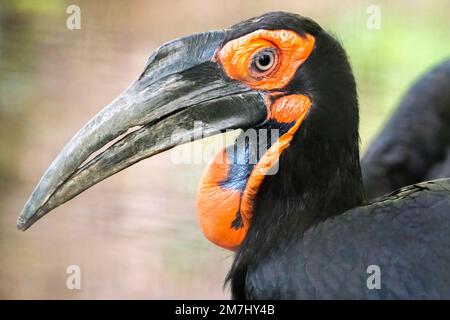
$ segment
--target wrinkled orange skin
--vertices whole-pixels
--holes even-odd
[[[289,145],[294,135],[305,118],[311,106],[311,101],[304,95],[295,94],[293,95],[285,96],[278,99],[273,104],[271,109],[274,116],[284,119],[287,117],[281,111],[286,107],[290,112],[288,117],[295,117],[295,124],[270,147],[253,169],[243,193],[240,208],[243,221],[247,221],[250,222],[253,214],[253,206],[256,195],[262,183],[264,178],[273,165],[278,161],[281,154]],[[281,121],[284,122],[292,122],[290,121]]]
[[[311,100],[305,95],[295,94],[277,97],[281,92],[265,93],[268,112],[268,119],[273,119],[280,123],[294,123],[294,125],[269,148],[254,167],[247,182],[245,189],[242,193],[236,190],[229,190],[221,187],[221,183],[227,179],[229,172],[230,165],[227,158],[225,149],[218,153],[205,170],[202,176],[197,197],[197,213],[200,226],[206,238],[221,247],[231,250],[238,248],[244,239],[250,226],[253,213],[254,200],[266,174],[279,159],[280,155],[288,146],[311,107]],[[227,43],[217,54],[218,60],[229,77],[242,82],[256,90],[276,90],[283,89],[290,81],[301,64],[308,58],[314,47],[315,39],[310,34],[303,37],[290,30],[259,30]],[[261,74],[255,74],[251,67],[252,58],[258,51],[272,47],[277,54],[274,65],[268,72]],[[239,228],[233,228],[232,223],[239,211],[243,225]]]
[[[197,216],[202,230],[207,239],[219,246],[231,250],[235,250],[245,238],[252,219],[254,200],[266,174],[278,160],[281,154],[289,145],[295,133],[306,116],[311,106],[309,98],[303,95],[296,94],[279,98],[271,105],[271,113],[277,121],[282,120],[288,120],[283,122],[293,122],[289,120],[295,118],[295,124],[267,150],[253,169],[247,182],[246,188],[242,194],[236,190],[223,189],[220,184],[228,178],[230,165],[227,158],[225,149],[217,154],[203,173],[200,183],[197,200]],[[243,226],[237,229],[231,227],[238,211],[241,215]],[[289,110],[289,117],[284,113],[283,109]]]
[[[231,227],[233,221],[236,217],[236,214],[239,210],[241,199],[241,193],[236,190],[225,189],[221,187],[221,182],[225,181],[228,175],[230,166],[226,154],[225,148],[215,156],[203,173],[198,191],[197,202],[197,215],[200,226],[206,238],[217,245],[230,250],[236,249],[245,237],[249,226],[249,221],[243,220],[243,228],[235,229]]]
[[[301,64],[308,58],[314,47],[315,41],[314,37],[308,34],[304,38],[293,31],[287,30],[259,30],[245,36],[231,41],[225,44],[223,48],[218,52],[218,60],[222,65],[227,75],[232,79],[242,81],[253,89],[266,90],[282,89],[288,84]],[[251,61],[255,54],[262,50],[269,48],[274,48],[276,53],[275,66],[267,73],[260,75],[252,71],[250,67]]]

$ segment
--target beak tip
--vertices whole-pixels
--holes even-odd
[[[16,225],[17,229],[21,231],[25,231],[27,228],[26,223],[26,219],[25,219],[21,216],[23,215],[19,216],[18,221],[17,219]]]
[[[16,224],[16,228],[21,231],[26,231],[36,220],[36,215],[34,214],[27,214],[26,210],[24,208],[20,214],[17,220]]]

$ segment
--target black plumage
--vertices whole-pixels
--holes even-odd
[[[450,60],[446,60],[421,77],[410,89],[402,100],[394,114],[371,145],[361,161],[365,187],[369,198],[376,197],[392,191],[400,187],[426,180],[441,178],[450,176]]]
[[[449,198],[450,180],[437,181],[408,186],[379,201],[352,209],[340,215],[326,220],[307,230],[302,237],[298,235],[284,240],[282,245],[269,251],[257,264],[249,264],[246,277],[244,297],[252,299],[426,299],[450,299],[450,232]],[[369,290],[366,283],[369,276],[366,269],[373,264],[380,268],[380,279],[381,288]]]
[[[450,182],[446,180],[430,182],[408,187],[370,204],[365,197],[359,159],[358,112],[356,86],[346,55],[340,44],[312,21],[283,13],[276,13],[262,18],[258,24],[275,28],[288,28],[301,34],[307,31],[316,38],[316,49],[297,72],[287,89],[291,93],[307,94],[313,102],[312,109],[295,136],[289,148],[281,155],[278,174],[266,177],[257,195],[252,223],[246,238],[238,250],[227,279],[231,283],[232,296],[237,299],[308,298],[450,298],[450,237],[449,231],[450,208]],[[381,289],[370,290],[366,285],[368,265],[378,265],[381,270]],[[248,29],[245,22],[238,25],[242,31]],[[247,23],[254,24],[251,18]]]

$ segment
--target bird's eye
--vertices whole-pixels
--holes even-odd
[[[267,49],[256,54],[252,60],[253,60],[252,67],[255,71],[262,73],[262,72],[266,72],[272,68],[274,66],[276,57],[274,51],[271,49],[267,50]]]

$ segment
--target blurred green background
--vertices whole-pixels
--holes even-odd
[[[169,153],[142,162],[96,186],[60,208],[26,233],[15,230],[15,220],[29,194],[43,172],[69,138],[93,115],[116,96],[138,76],[151,52],[161,44],[176,37],[212,29],[225,28],[237,22],[270,11],[285,10],[311,17],[341,40],[349,55],[357,80],[360,101],[362,150],[366,147],[392,112],[402,95],[419,75],[450,55],[450,0],[421,1],[291,1],[269,0],[236,1],[176,0],[154,1],[67,1],[1,0],[0,5],[0,298],[228,298],[228,291],[222,289],[223,280],[232,259],[232,254],[209,243],[202,235],[196,221],[195,210],[196,188],[204,165],[178,165],[171,163]],[[82,290],[66,289],[66,267],[73,264],[80,265],[82,272]],[[67,8],[72,3],[81,8],[81,30],[66,29]],[[367,28],[367,7],[377,4],[381,11],[381,29]]]

